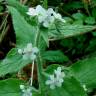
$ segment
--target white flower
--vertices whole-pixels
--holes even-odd
[[[18,53],[21,54],[23,53],[22,49],[18,49]]]
[[[60,72],[62,71],[61,67],[58,67],[57,70],[54,71],[54,72],[56,76],[56,78],[63,78],[65,76],[64,72]]]
[[[28,53],[32,52],[32,43],[28,43],[26,47],[24,49],[24,53]]]
[[[56,80],[57,84],[55,84],[59,87],[61,87],[62,84],[64,80],[62,79],[65,77],[65,73],[63,72],[61,72],[61,67],[58,67],[57,70],[54,71],[54,72],[56,76]]]
[[[87,90],[86,85],[84,83],[83,88],[86,92]]]
[[[37,5],[35,9],[33,8],[29,8],[28,12],[26,13],[30,16],[36,16],[36,14],[39,22],[40,23],[45,27],[48,28],[53,22],[54,24],[55,19],[57,19],[65,23],[65,20],[61,18],[63,17],[58,13],[55,12],[52,8],[48,8],[48,10],[44,9],[41,5]]]
[[[32,93],[30,88],[28,88],[23,92],[22,96],[32,96]]]
[[[42,20],[43,22],[46,17],[47,16],[46,11],[41,5],[37,5],[36,10],[37,15],[38,13],[38,19],[41,24]]]
[[[54,75],[50,75],[49,78],[50,79],[45,82],[47,84],[45,85],[50,85],[50,88],[53,89],[54,89],[56,85],[55,84],[55,76]]]
[[[46,11],[41,5],[37,5],[36,8],[36,13],[39,15],[46,15]]]
[[[50,85],[50,88],[53,89],[57,86],[57,87],[61,87],[63,82],[65,81],[63,80],[65,76],[64,72],[61,72],[61,67],[58,67],[57,70],[54,70],[54,74],[53,75],[49,75],[49,81],[48,79],[45,83],[47,84],[45,85]]]
[[[25,86],[24,85],[20,85],[20,89],[23,90],[25,89]]]
[[[40,50],[36,47],[33,47],[32,50],[33,53],[38,53],[39,51]]]
[[[32,43],[28,43],[26,47],[23,49],[18,49],[18,53],[21,55],[22,55],[23,59],[25,60],[32,59],[30,60],[35,60],[36,59],[36,55],[39,51],[40,50],[36,47],[32,47]],[[22,53],[23,54],[21,54],[21,53]]]
[[[30,16],[36,16],[37,14],[34,8],[29,8],[27,14]]]
[[[20,85],[20,88],[22,92],[22,96],[32,96],[32,88],[31,87],[25,88],[25,86],[24,85]]]

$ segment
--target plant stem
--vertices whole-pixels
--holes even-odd
[[[38,46],[38,45],[40,37],[40,31],[38,27],[37,30],[35,41],[35,44],[34,44],[37,48]]]
[[[39,88],[41,92],[42,93],[43,93],[42,90],[44,88],[44,84],[43,80],[42,76],[43,78],[42,74],[43,70],[43,65],[42,60],[40,55],[40,51],[39,54],[38,54],[36,62],[37,64],[38,76]],[[40,27],[39,29],[38,27],[37,32],[35,40],[35,46],[38,47],[39,45],[40,38],[41,34],[40,33],[40,29],[39,31]]]
[[[31,74],[31,81],[30,85],[32,86],[33,81],[33,77],[34,67],[34,59],[32,63]]]

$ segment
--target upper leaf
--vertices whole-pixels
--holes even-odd
[[[13,7],[17,9],[22,15],[26,15],[26,13],[28,9],[29,8],[25,6],[16,0],[7,0],[5,1],[9,4],[8,5]]]
[[[49,31],[49,38],[52,40],[56,40],[70,37],[80,35],[85,33],[90,32],[96,28],[95,26],[81,25],[76,24],[78,25],[74,24],[75,25],[68,25],[60,23],[59,22],[56,26],[52,26]]]
[[[22,46],[27,44],[28,43],[32,42],[34,45],[34,43],[36,32],[37,27],[33,26],[32,26],[29,24],[27,22],[23,16],[14,8],[12,7],[8,7],[8,8],[11,13],[13,21],[13,25],[15,30],[16,36],[16,40],[17,46]]]

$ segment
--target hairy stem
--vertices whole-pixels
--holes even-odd
[[[38,76],[39,88],[42,93],[43,93],[42,90],[44,88],[44,84],[43,80],[42,76],[43,78],[42,74],[43,68],[42,58],[41,60],[40,51],[39,54],[38,54],[36,62],[37,64]],[[39,31],[40,27],[39,29],[38,27],[36,36],[35,41],[35,46],[38,47],[39,46],[40,36],[40,29]]]

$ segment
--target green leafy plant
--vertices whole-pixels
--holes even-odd
[[[67,38],[83,34],[88,32],[92,32],[95,28],[96,27],[93,19],[92,17],[90,21],[86,20],[87,25],[73,23],[75,24],[69,24],[64,20],[60,14],[56,13],[53,9],[49,8],[49,9],[45,9],[41,6],[39,5],[34,8],[29,8],[19,3],[18,1],[14,0],[7,0],[8,5],[7,6],[8,11],[11,15],[14,28],[16,37],[16,47],[11,49],[3,60],[0,61],[0,77],[4,78],[3,77],[9,74],[10,74],[14,77],[9,78],[6,80],[1,80],[0,83],[0,96],[89,96],[86,94],[92,90],[92,89],[96,88],[96,80],[95,72],[96,61],[96,57],[93,57],[89,58],[79,61],[72,65],[67,67],[62,65],[64,63],[70,61],[70,59],[60,50],[56,50],[54,51],[47,48],[50,46],[50,42],[52,42],[56,40],[66,40],[63,38]],[[27,65],[31,64],[29,71],[29,76],[26,81],[22,80],[16,78],[16,74],[20,75],[21,76],[21,78],[24,73],[24,67],[29,66]],[[62,41],[61,45],[65,46],[64,47],[74,47],[74,45],[71,39],[69,41],[72,44],[69,46],[68,41],[66,41]],[[35,83],[34,85],[34,74],[35,66],[38,66],[36,67],[37,73],[37,82],[38,87],[37,88]],[[81,20],[83,17],[83,15],[78,13],[74,15],[73,16],[73,17]],[[44,0],[43,7],[47,8],[47,4]],[[51,62],[52,64],[50,65],[49,66],[45,64],[47,62]],[[77,42],[81,41],[79,40],[86,41],[79,38]],[[58,64],[53,64],[53,63],[60,63]],[[13,75],[15,72],[15,76]]]

